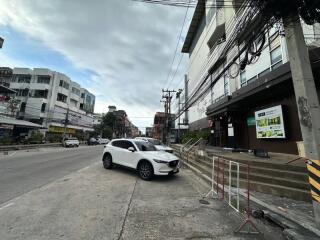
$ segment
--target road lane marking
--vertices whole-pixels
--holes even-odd
[[[16,154],[18,152],[16,151],[8,155],[11,156],[12,156]]]
[[[79,173],[84,171],[88,169],[90,166],[91,165],[88,166],[83,168],[77,171],[78,173],[79,171]]]
[[[13,205],[15,204],[11,202],[12,203],[9,203],[1,207],[0,206],[0,211],[4,209]]]

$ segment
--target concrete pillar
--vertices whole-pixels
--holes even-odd
[[[320,107],[310,62],[308,50],[306,46],[302,29],[300,22],[292,19],[286,19],[284,23],[286,38],[294,88],[298,110],[301,130],[307,158],[311,160],[308,165],[309,175],[309,180],[311,188],[315,219],[318,226],[320,229],[320,158]]]

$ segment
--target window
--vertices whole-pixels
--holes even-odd
[[[48,95],[48,90],[34,90],[34,92],[32,96],[34,98],[44,98],[46,99]]]
[[[69,89],[69,83],[66,82],[62,80],[60,80],[59,85],[61,87],[66,88],[64,89]]]
[[[45,112],[46,107],[46,103],[43,103],[41,107],[41,112]]]
[[[282,55],[281,48],[280,46],[270,52],[271,62],[271,64],[272,66],[280,62],[281,60],[282,62]]]
[[[280,66],[282,63],[282,53],[280,37],[278,31],[271,36],[269,38],[270,55],[271,63],[271,69],[273,70]]]
[[[20,112],[24,113],[26,108],[26,102],[22,102],[20,108]]]
[[[17,75],[16,78],[17,82],[20,83],[30,83],[31,81],[31,75]]]
[[[225,95],[228,95],[229,93],[229,82],[227,77],[224,77],[224,91]]]
[[[81,93],[81,98],[85,99],[83,98],[85,98],[85,94],[83,93]]]
[[[157,151],[154,145],[147,142],[139,141],[135,141],[136,146],[138,147],[140,151]]]
[[[136,149],[132,143],[128,141],[118,140],[120,141],[116,141],[112,142],[112,146],[118,147],[119,148],[128,149],[130,147],[134,147],[132,148]]]
[[[74,87],[72,87],[72,93],[76,94],[76,95],[80,96],[80,90]]]
[[[28,96],[29,90],[30,89],[14,89],[16,92],[16,96],[21,96],[25,97]]]
[[[38,76],[37,79],[37,83],[46,84],[50,84],[50,76]]]
[[[240,83],[241,87],[242,87],[247,84],[246,81],[246,72],[244,71],[243,70],[240,74]]]
[[[63,94],[59,93],[57,95],[57,101],[63,102],[66,103],[67,101],[67,96]]]
[[[65,82],[64,83],[63,87],[66,89],[69,89],[69,84]]]

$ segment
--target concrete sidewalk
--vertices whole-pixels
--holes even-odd
[[[220,147],[206,146],[204,150],[210,154],[211,154],[222,157],[228,159],[242,160],[250,162],[264,162],[269,163],[286,165],[297,166],[305,168],[305,172],[306,170],[306,159],[299,156],[298,155],[281,153],[270,152],[268,153],[269,157],[270,158],[263,158],[254,156],[254,155],[247,152],[235,152],[224,150],[224,149]]]
[[[199,203],[200,195],[208,190],[201,180],[196,178],[190,170],[184,169],[177,176],[167,177],[159,177],[150,182],[140,180],[134,171],[117,168],[110,170],[103,169],[100,162],[98,162],[33,191],[20,196],[0,206],[0,239],[9,240],[23,240],[82,239],[87,240],[92,239],[96,240],[105,239],[189,239],[283,239],[280,229],[259,222],[258,226],[264,233],[264,238],[260,236],[234,235],[233,230],[240,225],[243,219],[229,207],[219,200],[210,200],[209,205],[203,205]]]

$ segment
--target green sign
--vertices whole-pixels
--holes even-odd
[[[254,116],[252,117],[248,117],[247,120],[247,126],[256,126],[256,121]]]

